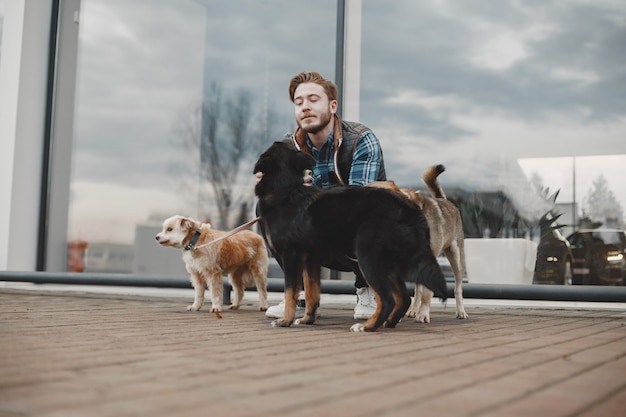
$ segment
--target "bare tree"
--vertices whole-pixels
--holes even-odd
[[[217,228],[226,229],[230,228],[236,223],[250,216],[254,205],[254,192],[252,178],[252,166],[261,150],[266,148],[274,140],[279,140],[282,136],[275,133],[278,124],[276,113],[266,105],[261,107],[261,111],[253,112],[255,99],[250,91],[240,90],[224,98],[221,86],[213,83],[202,105],[181,117],[175,132],[175,142],[182,144],[185,152],[193,155],[189,158],[185,158],[186,167],[177,167],[176,171],[181,177],[180,190],[188,196],[194,196],[199,215],[205,220],[210,220]]]

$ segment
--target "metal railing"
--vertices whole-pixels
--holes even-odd
[[[503,285],[481,284],[463,284],[463,298],[486,299],[507,299],[511,300],[605,302],[626,303],[626,287],[595,286],[577,285],[570,286],[552,285]],[[105,286],[120,286],[166,288],[192,288],[189,279],[180,277],[147,277],[130,274],[88,273],[62,273],[44,272],[0,271],[0,281],[11,282],[23,282],[39,284],[59,284]],[[334,280],[322,279],[321,284],[321,292],[328,294],[355,294],[354,282],[350,280]],[[284,280],[280,278],[267,278],[267,291],[272,292],[284,292]],[[223,280],[224,290],[224,304],[230,303],[230,295],[232,288],[225,276]],[[454,284],[447,283],[448,298],[454,296]],[[412,295],[414,289],[414,284],[407,282],[407,287]]]

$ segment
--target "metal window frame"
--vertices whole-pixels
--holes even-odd
[[[81,0],[53,0],[53,12],[51,18],[50,43],[44,141],[44,153],[42,165],[41,194],[39,217],[39,231],[37,251],[37,271],[65,271],[67,267],[68,250],[67,237],[73,143],[76,84],[80,10]]]

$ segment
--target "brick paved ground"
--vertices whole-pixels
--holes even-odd
[[[467,307],[470,320],[455,320],[453,307],[435,307],[430,325],[403,320],[397,328],[358,334],[347,331],[353,323],[351,305],[333,304],[323,306],[323,316],[315,326],[274,329],[264,314],[254,310],[254,299],[240,311],[225,311],[221,320],[207,311],[193,313],[185,312],[185,299],[0,289],[0,416],[152,416],[297,416],[418,416],[623,416],[626,409],[626,311]]]

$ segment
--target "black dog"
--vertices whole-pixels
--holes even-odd
[[[410,280],[430,288],[438,298],[446,299],[446,281],[430,247],[429,229],[424,215],[416,204],[386,189],[354,186],[323,189],[305,185],[305,172],[314,166],[314,158],[304,153],[293,150],[288,143],[276,142],[261,155],[253,169],[259,180],[255,188],[261,224],[268,246],[283,268],[285,277],[285,316],[272,322],[274,326],[289,327],[294,321],[297,298],[303,281],[306,300],[305,316],[295,323],[313,324],[320,297],[320,266],[347,271],[360,270],[370,287],[374,290],[378,307],[374,315],[363,324],[357,323],[351,327],[351,331],[374,331],[382,325],[394,328],[410,306],[410,297],[404,281]]]

